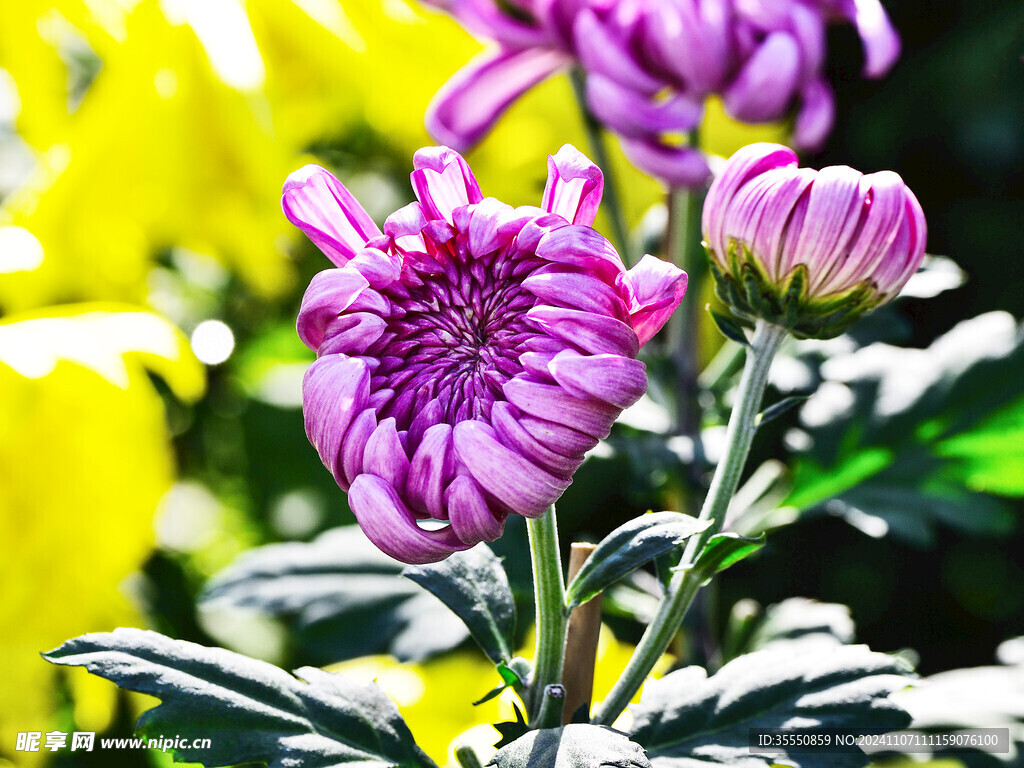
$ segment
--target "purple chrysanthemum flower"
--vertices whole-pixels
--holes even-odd
[[[710,187],[704,206],[702,227],[720,297],[745,321],[760,318],[791,329],[797,336],[825,338],[839,334],[855,318],[895,296],[922,263],[927,233],[925,218],[917,198],[896,173],[885,171],[866,175],[847,166],[831,166],[818,171],[799,167],[794,151],[777,144],[753,144],[742,149],[728,160],[721,174]]]
[[[587,72],[587,101],[594,114],[620,137],[625,151],[639,167],[675,186],[701,186],[710,176],[705,159],[696,149],[679,145],[678,138],[699,126],[705,98],[720,93],[728,115],[751,124],[781,119],[797,106],[793,142],[802,149],[818,149],[831,130],[834,114],[833,92],[823,76],[826,28],[834,19],[854,23],[865,48],[864,75],[881,78],[898,58],[901,44],[878,0],[423,0],[452,14],[471,31],[497,43],[463,68],[438,92],[427,113],[427,127],[436,139],[464,151],[477,143],[519,95],[567,64],[580,64]]]
[[[645,365],[636,359],[638,349],[662,327],[686,291],[686,273],[649,255],[627,272],[613,247],[591,227],[604,188],[601,171],[568,144],[548,160],[549,174],[541,207],[513,208],[482,194],[464,158],[446,147],[423,149],[416,153],[412,181],[418,200],[388,217],[382,234],[351,194],[325,169],[307,165],[285,183],[282,205],[287,216],[338,266],[315,275],[304,297],[297,325],[300,338],[318,354],[304,380],[303,397],[306,434],[343,490],[363,531],[380,549],[407,563],[433,562],[501,534],[508,513],[539,517],[563,493],[587,451],[608,434],[614,419],[647,389]]]

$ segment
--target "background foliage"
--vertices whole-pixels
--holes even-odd
[[[311,356],[293,334],[294,315],[307,278],[329,264],[279,215],[278,194],[286,173],[313,159],[331,166],[378,220],[412,198],[407,177],[413,150],[430,142],[421,124],[427,100],[479,46],[451,21],[405,0],[60,0],[46,4],[3,1],[0,7],[0,449],[1,626],[0,761],[145,765],[168,758],[142,753],[14,753],[15,731],[61,729],[127,735],[141,704],[102,681],[42,663],[36,654],[83,632],[142,625],[185,640],[222,644],[290,667],[391,650],[391,646],[323,650],[322,620],[296,610],[292,632],[237,605],[196,604],[206,580],[251,546],[305,540],[353,519],[302,433],[298,384]],[[858,43],[848,28],[832,33],[830,73],[840,98],[837,131],[815,164],[846,163],[865,170],[894,168],[919,195],[930,223],[929,251],[951,256],[967,275],[964,286],[904,301],[876,321],[867,320],[841,348],[789,350],[775,383],[778,397],[828,383],[806,406],[771,422],[755,445],[752,468],[785,448],[794,479],[834,482],[843,470],[862,472],[821,496],[788,501],[809,511],[801,523],[774,532],[759,555],[735,566],[721,581],[717,615],[709,610],[690,634],[696,639],[722,629],[740,599],[768,604],[797,594],[850,605],[860,639],[880,650],[914,647],[924,673],[992,663],[998,642],[1024,632],[1021,505],[1022,399],[1018,318],[1024,317],[1024,267],[1018,254],[1024,217],[1024,14],[1017,0],[915,3],[886,3],[906,46],[901,63],[882,83],[860,80]],[[581,471],[561,504],[563,539],[600,537],[644,509],[674,506],[682,449],[662,437],[657,385],[652,400]],[[486,694],[485,662],[468,650],[404,668],[382,658],[346,662],[349,670],[382,680],[431,758],[444,764],[449,737],[477,723],[512,717],[505,698],[473,711],[464,698]],[[587,151],[565,77],[528,93],[470,159],[485,192],[513,204],[536,203],[543,187],[544,157],[568,140]],[[739,128],[712,105],[703,130],[707,149],[724,155],[748,141],[783,138],[786,126]],[[615,155],[632,221],[656,231],[658,188]],[[518,603],[528,603],[523,531],[513,526],[501,543]],[[234,345],[224,362],[195,329],[210,318],[227,324]],[[901,390],[924,370],[934,384],[893,412],[878,393]],[[915,371],[884,366],[876,341],[919,350]],[[897,414],[932,430],[906,434],[881,464],[873,447],[891,448]],[[620,669],[629,650],[608,637],[603,646],[608,669]],[[708,324],[699,351],[707,363],[723,342]],[[638,627],[623,617],[609,619],[622,640],[636,640]],[[822,367],[825,352],[851,359]],[[841,392],[850,411],[820,393]],[[957,326],[986,312],[988,325]],[[957,327],[959,344],[940,345]],[[630,605],[643,605],[641,582]]]

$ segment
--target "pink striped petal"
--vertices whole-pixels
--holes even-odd
[[[382,233],[363,208],[340,182],[328,170],[316,165],[307,165],[291,174],[285,182],[281,202],[283,211],[290,222],[299,228],[339,267],[343,266],[373,238],[380,237]]]
[[[663,327],[684,297],[688,281],[688,275],[671,263],[659,259],[647,254],[636,265],[623,275],[622,281],[628,285],[633,300],[630,306],[631,323],[641,346],[651,339]]]
[[[412,186],[421,206],[422,212],[427,220],[441,220],[450,225],[454,224],[453,211],[468,204],[479,202],[482,198],[478,185],[468,165],[458,153],[446,147],[434,147],[419,150],[414,157],[414,170],[411,175]]]
[[[603,174],[597,166],[570,144],[564,144],[554,156],[548,155],[548,175],[541,206],[544,211],[560,215],[571,224],[589,226],[593,224],[603,195]]]

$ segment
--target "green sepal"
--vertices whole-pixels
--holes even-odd
[[[810,277],[807,265],[799,264],[779,281],[772,279],[745,245],[735,240],[730,240],[724,263],[716,258],[714,252],[706,246],[710,260],[710,268],[716,284],[716,294],[742,325],[750,326],[758,319],[786,328],[797,338],[832,338],[839,335],[855,320],[882,302],[883,298],[871,280],[865,280],[844,291],[823,296],[811,296],[809,288]]]
[[[492,689],[480,699],[473,702],[473,706],[477,706],[493,699],[509,688],[519,691],[524,690],[531,671],[530,663],[521,657],[515,657],[507,664],[501,662],[496,665],[496,670],[503,681]]]
[[[709,312],[717,328],[726,338],[731,340],[749,348],[750,344],[739,323],[734,319],[709,308]]]

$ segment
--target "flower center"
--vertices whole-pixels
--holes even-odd
[[[501,386],[524,369],[517,358],[525,351],[524,344],[537,333],[524,316],[538,299],[521,287],[521,279],[538,264],[536,259],[502,249],[482,256],[468,255],[465,248],[448,248],[438,254],[444,263],[407,258],[401,295],[390,295],[393,306],[399,309],[388,321],[385,345],[378,354],[381,363],[373,378],[372,389],[383,399],[389,389],[394,393],[380,411],[380,418],[395,417],[398,431],[409,429],[420,415],[432,422],[456,423],[465,419],[489,418],[493,402],[505,399]]]

